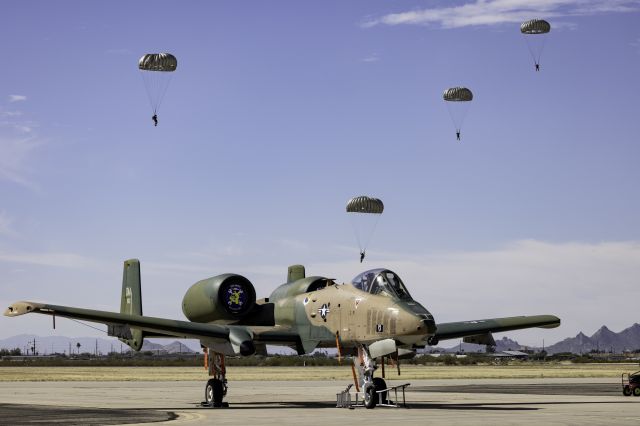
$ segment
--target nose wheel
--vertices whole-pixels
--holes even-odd
[[[377,401],[376,386],[371,382],[367,382],[364,386],[363,392],[364,396],[364,404],[367,409],[372,409],[376,407]]]

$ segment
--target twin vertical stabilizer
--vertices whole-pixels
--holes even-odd
[[[132,315],[142,315],[141,283],[140,272],[140,263],[138,259],[129,259],[124,262],[121,303],[120,313]],[[144,338],[144,334],[142,330],[134,328],[127,329],[121,326],[119,332],[113,333],[118,336],[121,341],[125,343],[133,349],[137,351],[141,349]]]

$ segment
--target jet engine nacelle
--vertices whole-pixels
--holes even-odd
[[[182,301],[182,309],[184,314],[190,321],[203,323],[214,321],[226,321],[231,323],[239,320],[251,311],[255,304],[256,296],[254,287],[250,281],[244,277],[236,274],[224,274],[199,281],[189,288]]]

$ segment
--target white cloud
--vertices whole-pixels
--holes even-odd
[[[28,136],[16,138],[6,137],[0,134],[0,179],[5,179],[26,187],[35,191],[39,189],[38,185],[28,177],[29,171],[26,166],[27,160],[35,149],[42,144],[35,136]]]
[[[462,5],[436,8],[430,8],[390,14],[368,20],[363,23],[362,27],[370,27],[378,25],[400,25],[404,24],[419,25],[438,25],[444,28],[457,28],[471,26],[486,26],[510,23],[520,23],[531,18],[550,18],[608,13],[634,12],[640,10],[640,0],[476,0]]]
[[[286,266],[305,259],[326,259],[322,261],[305,262],[307,275],[321,275],[336,278],[338,282],[348,282],[362,270],[383,266],[395,271],[401,276],[413,297],[433,313],[438,322],[445,322],[519,315],[552,314],[561,317],[562,325],[554,330],[534,329],[497,335],[507,335],[526,345],[540,345],[543,338],[547,345],[583,331],[590,335],[604,324],[617,332],[637,321],[637,294],[640,287],[640,241],[590,243],[580,242],[555,243],[533,240],[521,240],[488,250],[436,252],[419,254],[383,253],[372,247],[363,265],[352,248],[309,246],[307,254],[301,253],[297,242],[272,257],[257,255],[259,247],[238,259],[234,256],[213,258],[193,257],[166,259],[142,259],[143,286],[154,289],[153,304],[149,304],[148,315],[180,318],[180,298],[191,284],[203,278],[226,272],[235,272],[245,276],[254,283],[259,297],[265,297],[286,279]],[[29,266],[16,278],[10,297],[25,298],[40,288],[23,284],[42,281],[39,274],[62,274],[67,293],[56,292],[54,298],[61,300],[71,297],[77,306],[92,306],[88,294],[104,292],[117,298],[121,261],[97,261],[75,253],[57,252],[24,252],[0,247],[0,261],[12,269],[25,265],[39,265],[38,272]],[[91,268],[96,272],[91,279],[93,287],[87,287],[86,272],[80,268]],[[77,272],[71,273],[60,268],[75,268]],[[37,293],[46,300],[53,296]]]
[[[520,315],[553,314],[561,317],[562,327],[549,330],[534,329],[507,334],[520,339],[523,344],[540,345],[543,338],[549,344],[582,331],[590,335],[603,325],[618,331],[636,322],[634,300],[626,295],[637,293],[640,282],[640,242],[556,243],[533,240],[523,240],[509,243],[495,249],[414,254],[381,252],[372,247],[362,265],[352,247],[328,247],[306,246],[302,243],[287,241],[272,257],[256,247],[241,257],[185,257],[175,262],[152,261],[146,263],[145,273],[166,278],[171,282],[191,283],[205,277],[231,271],[244,275],[253,282],[260,297],[265,297],[286,279],[286,266],[296,262],[305,264],[307,275],[331,276],[340,283],[347,282],[365,269],[384,266],[397,272],[405,282],[414,298],[422,303],[442,322]]]
[[[7,213],[4,211],[0,211],[0,235],[8,235],[10,236],[15,235],[15,231],[12,228],[13,219],[9,217]]]
[[[26,101],[27,99],[28,98],[24,95],[9,95],[9,102],[17,102]]]
[[[551,243],[525,239],[494,250],[466,252],[452,252],[407,256],[400,254],[377,255],[372,248],[364,267],[385,266],[397,272],[402,278],[414,298],[424,304],[440,322],[445,322],[517,315],[556,314],[563,321],[560,328],[549,330],[535,329],[507,334],[521,338],[521,344],[539,344],[543,338],[548,343],[572,336],[581,331],[591,334],[604,324],[617,331],[637,322],[634,296],[640,286],[640,242],[566,243]],[[354,261],[313,265],[314,274],[332,274],[341,281],[347,281],[355,275]]]
[[[34,152],[43,142],[36,133],[37,124],[23,117],[22,111],[10,111],[0,110],[0,179],[4,179],[26,187],[35,191],[39,190],[39,186],[28,177],[31,173],[28,166]]]
[[[98,266],[99,262],[81,255],[72,253],[58,252],[20,252],[13,250],[8,251],[0,250],[0,262],[16,264],[26,264],[50,267],[75,268],[85,268]]]
[[[374,53],[367,56],[362,59],[362,62],[370,63],[374,62],[378,62],[380,59],[378,55]]]

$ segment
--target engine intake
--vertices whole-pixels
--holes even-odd
[[[225,274],[199,281],[189,288],[183,299],[182,306],[183,313],[190,321],[203,323],[207,322],[223,320],[234,322],[239,320],[251,311],[255,304],[256,296],[254,287],[250,281],[244,277],[236,274]]]

